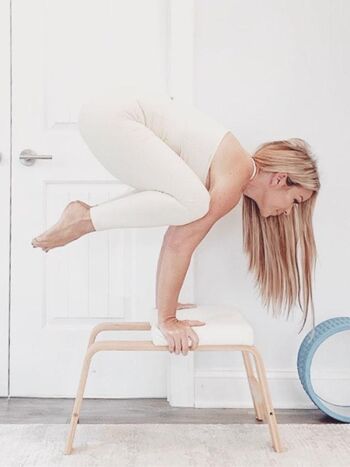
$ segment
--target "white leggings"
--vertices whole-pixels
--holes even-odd
[[[209,210],[210,195],[202,181],[183,159],[150,128],[157,126],[161,137],[164,123],[161,111],[150,119],[150,115],[145,113],[145,107],[141,107],[137,99],[126,98],[124,94],[113,96],[105,94],[88,100],[82,107],[79,114],[78,122],[80,133],[94,155],[108,171],[122,182],[137,189],[128,195],[108,200],[91,207],[90,212],[91,220],[96,231],[118,228],[133,227],[149,227],[186,224],[204,216]],[[174,135],[174,122],[167,121],[170,125]],[[180,114],[175,124],[180,125]],[[164,100],[159,102],[159,106],[164,105]]]

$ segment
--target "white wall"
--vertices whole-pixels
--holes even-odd
[[[194,80],[195,104],[202,109],[209,112],[232,130],[246,149],[252,152],[262,142],[281,138],[302,137],[310,143],[318,160],[322,187],[315,212],[314,223],[318,254],[314,293],[316,324],[334,316],[349,316],[350,310],[348,298],[349,278],[347,267],[350,262],[350,250],[348,238],[350,227],[348,174],[350,167],[349,147],[350,81],[350,3],[342,0],[303,1],[271,0],[262,2],[255,0],[195,0]],[[297,351],[302,340],[311,327],[311,319],[300,335],[301,312],[296,306],[294,319],[274,319],[266,313],[255,289],[252,276],[247,274],[247,261],[242,249],[241,202],[234,210],[218,222],[199,246],[196,256],[196,303],[234,303],[240,306],[256,330],[256,343],[262,352],[271,382],[272,395],[276,407],[314,407],[305,395],[299,382],[296,367]],[[205,405],[243,405],[249,402],[244,393],[232,389],[233,378],[241,375],[242,363],[239,357],[207,352],[196,355],[198,399]],[[344,333],[336,338],[332,338],[321,347],[314,360],[314,386],[321,396],[340,402],[350,384],[348,353],[349,333]],[[222,398],[223,387],[227,390]]]

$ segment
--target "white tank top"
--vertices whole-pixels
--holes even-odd
[[[224,136],[230,130],[218,122],[192,105],[179,102],[167,95],[139,95],[138,102],[144,113],[145,119],[145,125],[149,128],[176,152],[197,175],[201,180],[204,185],[205,183],[210,165],[216,150]]]
[[[171,98],[168,94],[160,90],[132,85],[122,85],[113,90],[113,99],[121,109],[123,115],[136,120],[145,125],[151,130],[180,157],[184,160],[189,167],[193,170],[204,184],[206,180],[210,165],[217,148],[226,133],[230,130],[207,114],[190,104],[183,103]]]

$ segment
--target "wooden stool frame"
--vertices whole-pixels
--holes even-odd
[[[155,345],[152,341],[136,340],[128,341],[124,340],[102,341],[104,340],[96,341],[97,335],[103,331],[113,331],[134,330],[146,331],[151,330],[151,324],[148,322],[131,322],[115,323],[105,322],[97,325],[92,329],[82,369],[77,393],[71,417],[70,426],[64,454],[71,454],[72,450],[75,433],[79,418],[83,397],[91,361],[94,354],[100,351],[169,351],[168,345]],[[283,452],[284,450],[281,445],[278,429],[276,417],[272,404],[267,382],[266,373],[263,361],[258,351],[255,346],[223,344],[224,345],[199,345],[195,351],[241,351],[247,376],[254,407],[256,419],[263,422],[267,421],[272,441],[273,448],[277,452]],[[257,373],[257,375],[254,374],[253,367],[250,356],[252,356]]]

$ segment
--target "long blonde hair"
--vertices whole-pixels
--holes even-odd
[[[247,254],[249,259],[249,271],[253,272],[265,306],[273,308],[273,316],[282,314],[281,309],[283,305],[287,306],[287,319],[291,309],[297,299],[304,316],[302,330],[307,319],[309,309],[311,305],[314,328],[315,318],[312,288],[312,281],[316,263],[317,253],[312,224],[312,217],[317,196],[320,186],[317,164],[310,147],[305,141],[299,138],[292,138],[288,140],[281,140],[264,143],[258,147],[253,156],[258,168],[270,172],[287,172],[287,185],[298,185],[314,192],[310,198],[303,202],[287,216],[283,214],[275,216],[264,217],[260,215],[259,208],[255,201],[247,196],[243,195],[242,215],[243,237],[244,250]],[[303,299],[301,302],[301,291]]]

